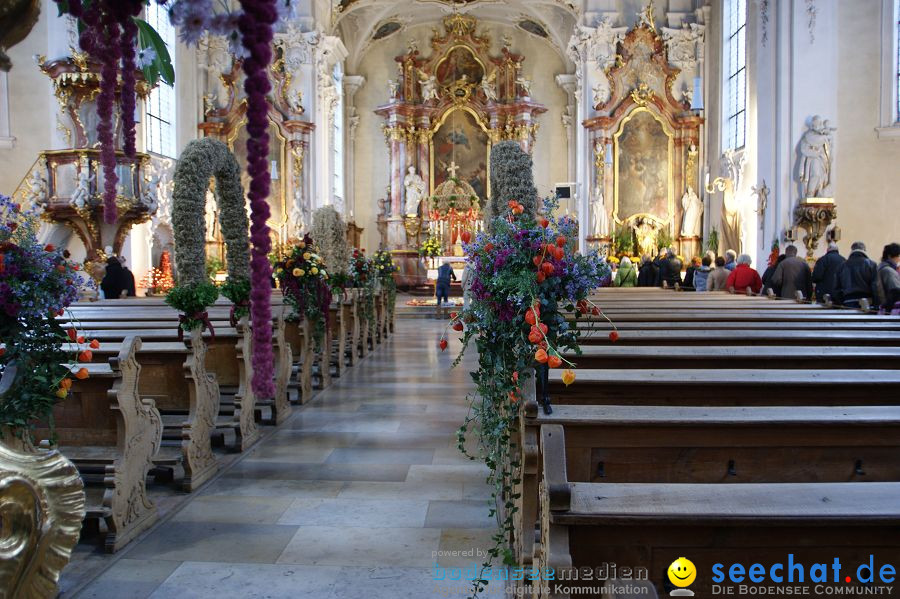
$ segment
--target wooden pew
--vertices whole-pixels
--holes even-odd
[[[141,397],[152,399],[162,415],[164,424],[163,445],[169,436],[165,433],[174,425],[179,446],[179,460],[185,472],[180,485],[184,491],[191,492],[208,480],[218,471],[219,464],[212,450],[212,438],[219,412],[219,388],[215,376],[205,368],[207,348],[199,332],[195,330],[182,342],[146,342],[135,354],[141,369],[137,387]],[[98,357],[118,355],[124,343],[109,342],[92,351]],[[158,455],[164,455],[164,446]]]
[[[250,328],[245,318],[238,322],[238,328],[216,329],[216,337],[212,337],[209,331],[204,331],[203,338],[208,347],[206,367],[208,371],[215,374],[220,387],[236,387],[234,419],[228,428],[235,432],[235,442],[231,449],[238,451],[245,451],[259,439],[260,432],[255,419],[255,408],[256,398],[249,383],[252,372],[251,356],[248,350],[251,343]],[[109,324],[91,323],[83,331],[84,337],[97,338],[101,342],[118,341],[131,334],[139,335],[143,340],[169,342],[178,341],[178,331],[173,326],[162,329],[124,329],[106,328]]]
[[[849,406],[829,407],[682,407],[598,405],[556,406],[552,415],[542,414],[534,400],[528,400],[520,414],[522,462],[522,491],[517,501],[522,524],[517,529],[517,555],[527,561],[532,551],[533,530],[538,520],[538,485],[541,477],[539,448],[540,428],[546,425],[559,425],[565,428],[565,459],[569,481],[617,483],[655,482],[660,483],[714,483],[900,481],[900,407]]]
[[[130,335],[123,340],[119,353],[109,358],[108,363],[78,364],[75,369],[86,367],[90,378],[74,381],[68,397],[55,405],[53,410],[54,432],[61,452],[76,464],[87,482],[98,481],[103,488],[87,488],[86,519],[105,521],[105,547],[108,552],[118,551],[157,520],[157,510],[146,491],[146,478],[161,444],[162,436],[162,419],[152,399],[139,397],[138,385],[141,369],[135,355],[141,346],[141,338]],[[50,429],[38,428],[35,432],[37,440],[50,440]]]
[[[732,368],[714,369],[641,369],[614,371],[578,368],[576,381],[566,388],[561,379],[562,370],[552,369],[549,376],[549,393],[554,403],[611,405],[788,405],[900,405],[900,371],[890,370],[784,370],[756,371]]]
[[[570,482],[566,468],[564,431],[561,425],[544,425],[541,430],[542,471],[540,541],[535,550],[535,564],[540,568],[553,568],[556,574],[574,567],[597,567],[605,562],[647,567],[660,595],[669,590],[661,584],[670,562],[679,556],[687,556],[697,568],[697,580],[690,586],[700,596],[710,596],[713,563],[762,563],[785,562],[790,552],[795,563],[831,563],[837,556],[846,569],[842,573],[855,575],[855,568],[876,552],[879,563],[896,564],[900,557],[900,482],[846,483],[758,483],[736,484],[592,483]],[[596,582],[560,581],[558,577],[537,595],[557,599],[592,595],[568,594],[566,587],[597,584]]]
[[[582,354],[565,353],[564,357],[574,363],[578,368],[615,370],[664,368],[669,369],[700,368],[708,369],[737,368],[752,370],[795,369],[811,369],[815,370],[832,369],[900,369],[900,351],[893,347],[839,346],[758,346],[754,347],[701,345],[677,348],[653,346],[621,346],[617,344],[586,346],[582,350]]]
[[[819,331],[811,330],[730,329],[728,330],[633,330],[623,331],[616,342],[618,345],[637,346],[694,346],[698,345],[787,346],[801,346],[815,344],[851,346],[861,346],[900,347],[900,335],[893,331],[847,330]],[[602,331],[596,334],[582,336],[580,340],[582,345],[609,345],[608,331]]]

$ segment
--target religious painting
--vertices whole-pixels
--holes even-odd
[[[622,123],[614,138],[615,190],[614,219],[620,223],[641,216],[648,216],[663,224],[670,222],[674,212],[672,170],[673,148],[672,134],[661,120],[646,108],[636,108]]]
[[[458,46],[450,51],[437,65],[435,74],[438,82],[441,86],[447,86],[461,80],[470,83],[479,83],[484,75],[484,68],[469,48],[464,46]]]
[[[387,21],[378,27],[372,37],[373,40],[379,40],[387,37],[400,30],[402,26],[399,22],[393,21]]]
[[[468,182],[482,201],[488,195],[488,166],[489,139],[487,133],[469,110],[457,109],[448,114],[433,137],[431,157],[431,190],[448,180],[452,173],[461,180]]]

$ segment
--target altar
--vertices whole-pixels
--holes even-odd
[[[388,82],[388,102],[374,111],[384,119],[383,129],[388,150],[390,181],[377,218],[381,246],[390,250],[399,269],[395,276],[400,287],[423,286],[430,276],[423,256],[461,257],[463,232],[474,234],[483,228],[482,209],[490,195],[490,151],[494,143],[515,139],[526,152],[532,149],[537,128],[535,118],[547,109],[531,100],[531,84],[520,71],[525,57],[504,45],[497,56],[490,53],[491,40],[480,32],[475,17],[456,13],[443,18],[443,32],[435,30],[427,58],[413,45],[402,55],[396,57],[397,78]]]

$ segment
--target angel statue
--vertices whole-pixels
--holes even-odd
[[[482,90],[483,91],[487,101],[494,102],[497,100],[497,94],[495,86],[495,82],[497,77],[497,71],[495,68],[488,77],[483,78],[480,85]]]
[[[87,205],[90,198],[90,187],[95,177],[89,173],[88,168],[84,167],[79,171],[77,184],[69,202],[79,210],[84,209]]]
[[[530,98],[530,94],[531,86],[532,82],[528,78],[523,75],[518,75],[515,81],[516,85],[522,88],[523,92],[523,97]]]
[[[437,81],[435,75],[427,75],[419,69],[419,81],[421,88],[422,98],[423,102],[427,102],[431,100],[437,101],[439,98],[437,88]]]

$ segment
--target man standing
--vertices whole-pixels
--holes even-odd
[[[772,277],[771,286],[775,288],[781,286],[781,298],[794,299],[797,291],[802,292],[804,298],[809,298],[811,294],[811,272],[806,261],[797,256],[798,251],[796,246],[790,245],[785,250],[786,257],[776,269]]]
[[[812,277],[812,281],[815,286],[816,301],[820,303],[824,303],[824,296],[829,295],[833,300],[836,287],[837,273],[846,260],[839,252],[839,249],[836,243],[832,241],[828,245],[827,253],[817,261],[813,270]]]
[[[867,256],[865,243],[858,241],[851,244],[851,252],[845,262],[840,266],[836,275],[835,289],[833,299],[836,304],[841,304],[846,307],[860,308],[860,300],[864,298],[871,300],[877,296],[877,264]]]

